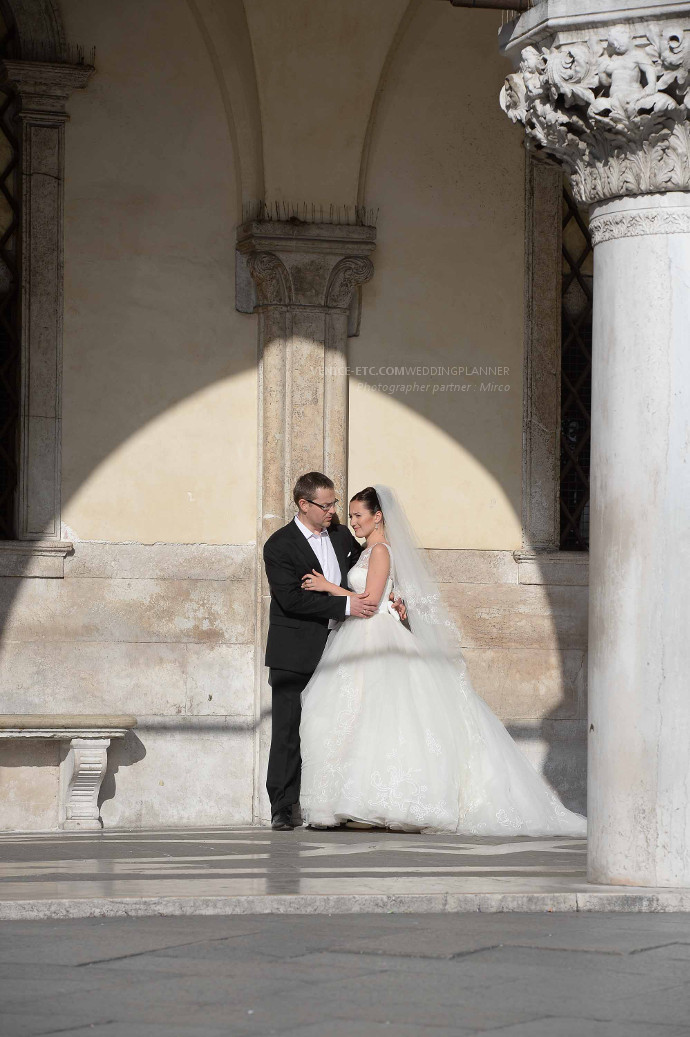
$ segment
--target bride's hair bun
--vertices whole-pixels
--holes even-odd
[[[350,502],[357,501],[364,503],[369,511],[373,514],[378,511],[383,511],[376,491],[373,487],[369,486],[360,491],[352,497]]]

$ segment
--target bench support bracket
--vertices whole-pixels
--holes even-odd
[[[73,737],[71,741],[66,763],[68,778],[66,792],[65,817],[62,827],[67,830],[100,830],[102,826],[99,813],[98,796],[107,766],[107,750],[110,744],[110,737]]]

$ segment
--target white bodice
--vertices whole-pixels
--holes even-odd
[[[363,593],[366,588],[367,573],[372,547],[364,550],[353,567],[349,570],[347,580],[349,588],[357,593]],[[390,547],[386,543],[391,559],[391,569],[382,594],[377,611],[382,614],[388,612],[388,604],[394,581],[394,574],[392,554]]]

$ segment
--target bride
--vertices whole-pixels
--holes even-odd
[[[347,618],[331,632],[318,667],[303,692],[300,733],[302,764],[300,801],[304,822],[319,828],[349,821],[401,831],[447,832],[487,835],[585,835],[587,819],[564,808],[471,684],[460,647],[458,630],[444,607],[440,593],[392,489],[379,485],[364,489],[350,500],[350,520],[355,535],[366,540],[366,548],[348,574],[349,590],[328,582],[316,569],[302,578],[303,589],[339,595],[367,592],[379,609],[370,619]],[[405,628],[388,600],[392,587],[406,600],[410,630]]]

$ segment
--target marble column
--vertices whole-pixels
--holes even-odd
[[[263,663],[269,600],[261,551],[266,538],[295,514],[291,491],[298,476],[308,470],[322,471],[331,477],[346,513],[347,505],[347,436],[348,402],[347,352],[348,318],[353,292],[373,276],[373,265],[369,256],[375,247],[375,228],[350,225],[314,224],[289,221],[250,221],[238,228],[237,249],[245,258],[256,288],[259,325],[259,429],[260,479],[257,539],[260,580],[256,630],[260,631],[257,665],[257,725],[259,729],[255,815],[264,819],[270,816],[264,785],[270,730],[266,720],[270,709],[270,688],[266,685]]]
[[[500,101],[511,120],[525,124],[528,144],[567,168],[578,203],[589,206],[594,253],[589,660],[589,880],[597,883],[690,887],[690,578],[690,124],[686,105],[690,96],[690,3],[663,4],[636,0],[603,4],[547,0],[504,30],[502,46],[519,67],[507,80]]]

